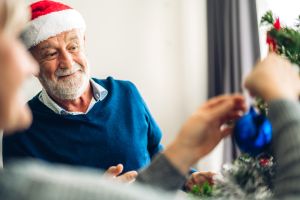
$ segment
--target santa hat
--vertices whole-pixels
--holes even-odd
[[[21,35],[21,38],[28,49],[37,45],[41,42],[49,38],[57,35],[63,32],[68,31],[74,29],[78,29],[84,32],[85,30],[85,23],[83,18],[79,12],[66,5],[61,3],[48,0],[43,0],[34,3],[30,5],[31,11],[31,21],[30,21]]]

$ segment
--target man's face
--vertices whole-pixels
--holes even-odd
[[[30,124],[32,120],[31,112],[29,110],[27,106],[24,106],[25,103],[24,100],[20,94],[21,85],[27,77],[33,73],[37,73],[38,68],[37,64],[21,43],[21,42],[13,37],[8,38],[2,35],[0,35],[0,100],[0,129],[5,129],[5,133],[21,129],[27,128]]]
[[[39,80],[50,96],[62,100],[73,100],[79,98],[87,88],[89,81],[89,70],[86,57],[84,53],[84,35],[78,30],[75,29],[70,31],[64,32],[54,37],[52,37],[42,42],[30,50],[35,59],[38,61],[40,68],[40,72],[38,76]]]

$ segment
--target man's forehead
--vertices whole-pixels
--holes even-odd
[[[83,34],[78,30],[76,29],[74,30],[63,32],[55,36],[48,38],[48,39],[43,41],[37,45],[38,49],[44,49],[49,48],[59,40],[64,40],[66,42],[74,40],[78,40],[83,39]]]

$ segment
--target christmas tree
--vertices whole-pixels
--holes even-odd
[[[272,198],[272,180],[275,173],[274,169],[275,167],[272,156],[261,154],[257,156],[251,155],[243,154],[230,165],[225,165],[221,173],[222,177],[216,178],[213,186],[206,183],[202,185],[195,185],[191,193],[196,199],[205,199],[209,198],[218,199],[268,199]],[[261,25],[268,27],[267,36],[267,43],[269,46],[269,50],[278,54],[290,60],[300,70],[300,15],[298,18],[295,27],[289,27],[281,25],[279,17],[274,17],[273,12],[269,11],[261,18]],[[262,116],[267,116],[268,106],[261,98],[256,98],[256,106]]]

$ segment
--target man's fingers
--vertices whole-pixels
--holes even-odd
[[[117,180],[127,183],[131,183],[134,182],[138,174],[136,171],[130,171],[122,175],[117,177]]]
[[[117,180],[122,182],[129,183],[134,182],[136,177],[137,177],[138,173],[135,171],[130,171],[121,175],[120,175],[122,172],[124,168],[122,164],[117,164],[119,165],[109,167],[104,174],[105,175],[109,177],[115,178]]]
[[[123,169],[123,165],[121,164],[116,165],[118,166],[112,166],[106,170],[105,175],[107,175],[115,177],[122,173]]]
[[[116,170],[116,166],[112,166],[110,167],[106,170],[105,174],[111,174]]]
[[[116,175],[117,175],[121,174],[124,168],[122,164],[118,164],[116,167]]]

